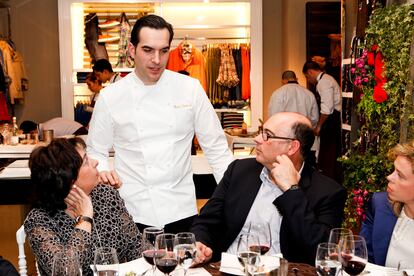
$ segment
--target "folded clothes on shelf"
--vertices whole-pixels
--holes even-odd
[[[106,34],[102,35],[99,35],[98,43],[99,42],[101,43],[106,42],[110,42],[119,40],[121,38],[118,36],[114,36]]]

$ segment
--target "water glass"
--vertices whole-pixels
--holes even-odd
[[[315,265],[317,272],[318,276],[337,276],[341,268],[341,263],[338,258],[339,252],[339,246],[334,243],[320,243],[317,248],[317,251],[315,261]]]
[[[344,237],[348,235],[352,235],[353,234],[351,230],[346,228],[332,228],[330,232],[328,243],[333,243],[339,245],[340,240]]]
[[[116,251],[114,248],[108,247],[100,247],[95,250],[94,264],[94,275],[97,276],[118,276],[119,270],[119,262]]]
[[[196,247],[196,242],[194,234],[189,232],[180,232],[182,233],[177,233],[175,236],[175,241],[174,252],[175,250],[180,265],[183,267],[184,271],[184,276],[186,276],[188,270],[193,263],[193,262],[196,257],[197,248]]]
[[[260,263],[260,247],[256,246],[259,244],[258,237],[253,234],[246,233],[242,234],[238,237],[237,244],[237,256],[239,261],[244,267],[244,271],[246,275],[256,272]]]
[[[61,250],[63,251],[57,253],[54,258],[52,268],[52,276],[81,276],[82,274],[82,270],[81,266],[79,262],[78,255],[77,253],[71,250]]]

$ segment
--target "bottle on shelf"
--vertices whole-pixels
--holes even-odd
[[[18,128],[16,117],[12,117],[12,130],[11,134],[10,143],[12,145],[17,145],[19,142],[19,126]]]

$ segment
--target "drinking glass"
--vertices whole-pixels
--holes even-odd
[[[249,223],[249,233],[256,235],[258,238],[258,244],[252,246],[257,246],[259,249],[261,255],[263,255],[267,253],[270,249],[271,245],[271,232],[269,223],[265,221],[261,222],[253,221]]]
[[[352,231],[350,229],[344,228],[334,228],[332,229],[331,229],[328,241],[328,243],[333,243],[339,245],[340,240],[345,236],[349,235],[353,235]]]
[[[254,273],[257,269],[260,262],[260,248],[257,246],[259,243],[257,236],[249,233],[244,233],[246,234],[242,234],[238,237],[237,244],[237,256],[239,261],[244,267],[244,271],[246,275]]]
[[[118,276],[119,268],[119,263],[116,251],[114,248],[108,247],[100,247],[95,250],[94,265],[94,275],[97,276]]]
[[[177,233],[175,237],[175,243],[174,250],[177,256],[180,265],[183,267],[184,271],[184,276],[186,276],[187,272],[189,268],[192,264],[196,256],[197,249],[196,248],[196,243],[194,234],[189,232],[180,232],[182,233]]]
[[[156,266],[155,265],[154,260],[155,246],[155,242],[157,235],[161,234],[165,233],[164,232],[163,228],[155,227],[148,227],[143,230],[142,239],[142,244],[143,252],[142,254],[145,260],[151,265],[152,265],[152,274],[155,275]]]
[[[338,258],[339,252],[339,246],[334,243],[320,243],[317,248],[317,251],[315,261],[315,265],[317,272],[318,276],[335,276],[339,275],[339,272],[341,267],[341,263]]]
[[[69,250],[63,250],[55,255],[53,262],[52,269],[52,276],[81,276],[82,274],[82,270],[79,261],[77,253],[73,251]]]
[[[340,253],[339,255],[343,270],[350,275],[357,275],[361,273],[365,268],[367,261],[368,257],[366,244],[365,240],[362,236],[356,235],[347,235],[342,238],[339,245]]]
[[[175,234],[161,234],[156,237],[155,246],[154,261],[157,268],[167,276],[175,269],[178,263],[177,256],[174,250]]]

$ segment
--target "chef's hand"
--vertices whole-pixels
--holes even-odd
[[[114,187],[115,188],[120,188],[122,184],[117,173],[116,174],[115,170],[110,170],[112,171],[102,171],[99,173],[100,177],[100,181],[103,183],[108,184]]]
[[[196,242],[197,251],[196,258],[194,262],[194,265],[205,263],[212,259],[212,249],[200,242]]]
[[[300,179],[300,175],[296,169],[294,165],[287,155],[278,155],[276,158],[276,162],[273,163],[273,169],[271,170],[271,174],[274,180],[276,185],[284,192],[289,189],[293,185],[297,185]]]

